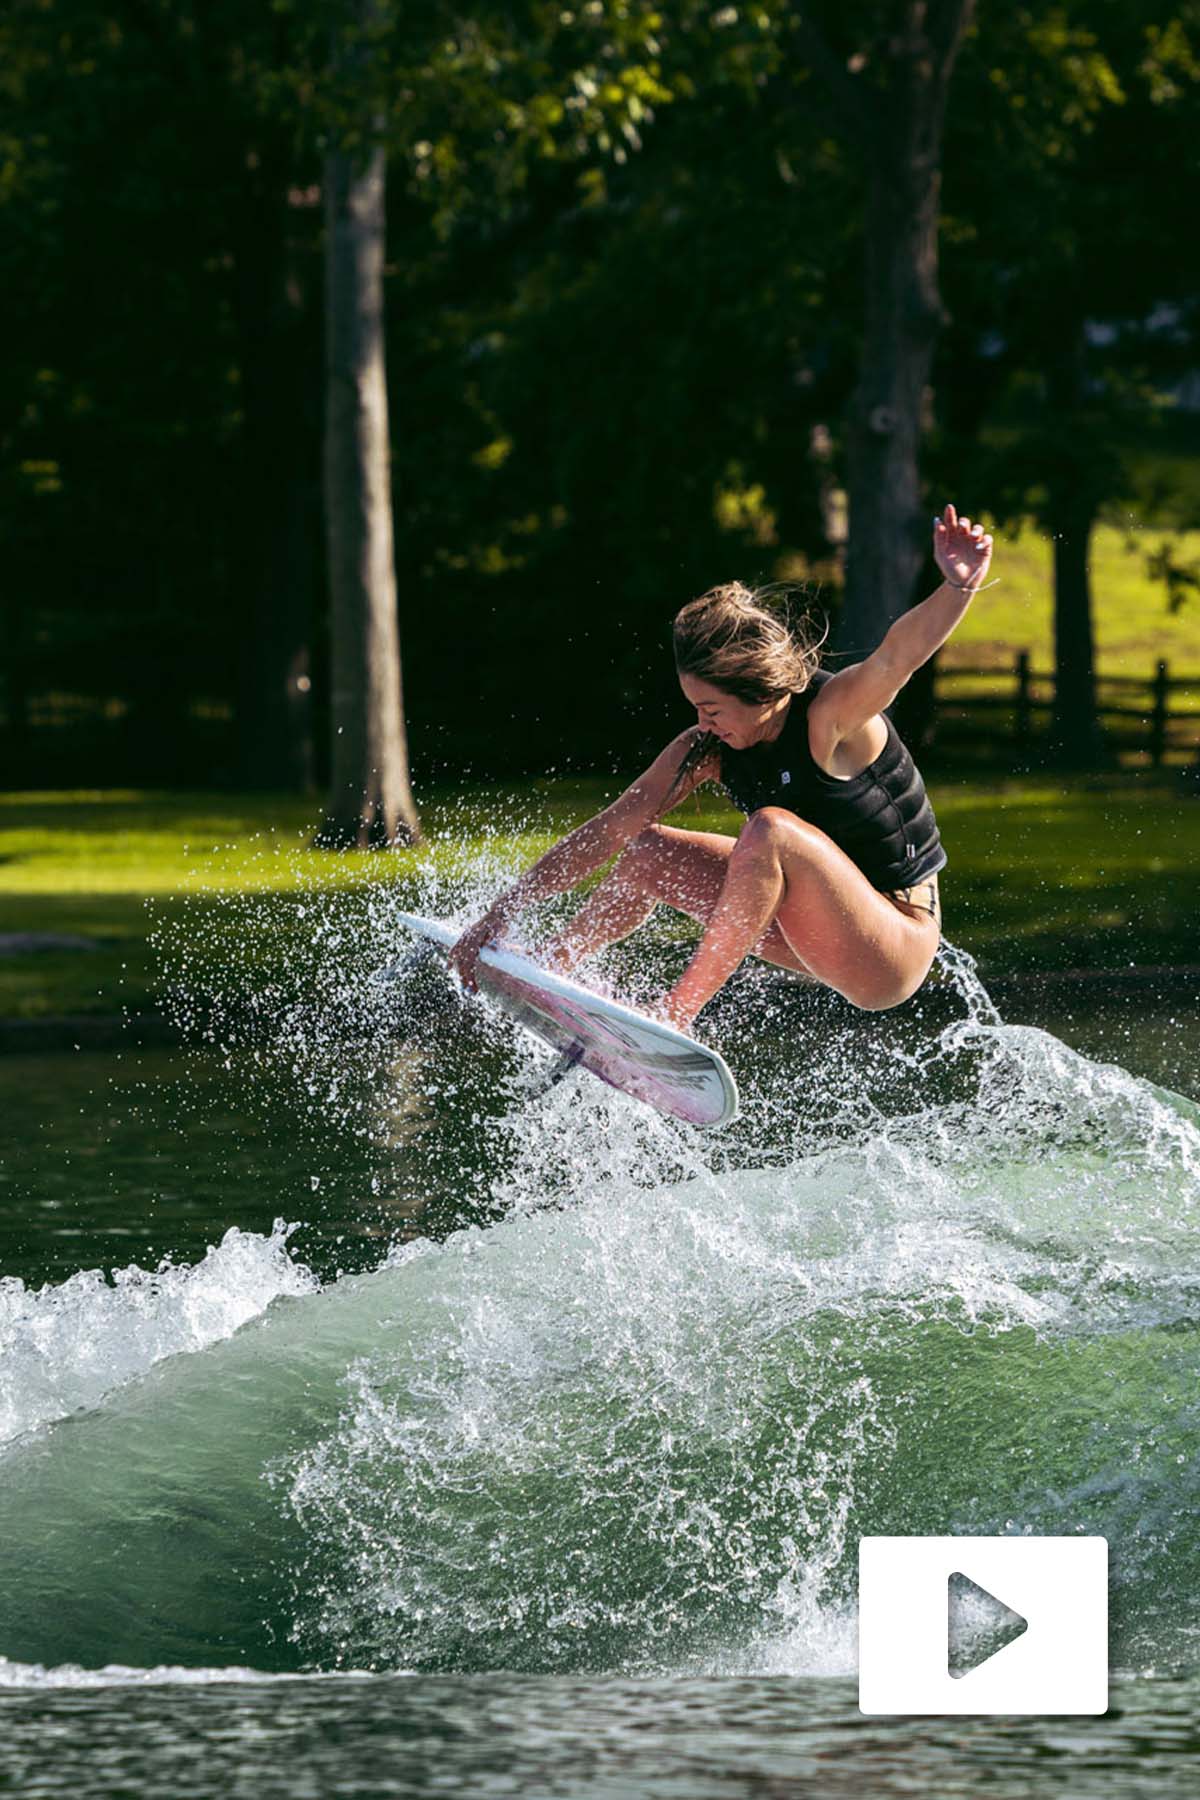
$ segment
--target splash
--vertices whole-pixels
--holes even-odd
[[[296,1227],[278,1219],[269,1238],[231,1228],[197,1265],[177,1267],[166,1259],[153,1271],[133,1265],[112,1271],[110,1280],[99,1270],[80,1271],[62,1284],[30,1290],[21,1280],[0,1279],[0,1364],[5,1372],[0,1393],[0,1444],[51,1421],[99,1404],[109,1392],[136,1380],[163,1358],[201,1350],[227,1337],[282,1295],[312,1292],[317,1284],[307,1268],[292,1261],[285,1246]]]
[[[1194,1667],[1199,1468],[1200,1114],[1187,1103],[1030,1028],[1004,1025],[962,953],[945,951],[938,982],[895,1016],[867,1018],[776,970],[748,963],[705,1020],[742,1081],[745,1115],[728,1133],[696,1134],[583,1077],[531,1105],[524,1087],[547,1053],[479,1001],[463,1005],[436,969],[391,980],[404,939],[388,922],[396,907],[474,917],[497,872],[489,865],[288,903],[288,925],[245,941],[237,904],[229,916],[243,962],[222,977],[221,932],[205,937],[203,1033],[250,1085],[265,1063],[288,1076],[299,1127],[343,1143],[359,1130],[389,1150],[405,1222],[376,1269],[324,1284],[276,1267],[240,1324],[228,1309],[206,1339],[186,1322],[187,1274],[145,1313],[127,1312],[120,1380],[66,1379],[46,1417],[86,1406],[10,1444],[0,1491],[0,1652],[21,1664],[334,1670],[397,1669],[845,1674],[853,1670],[855,1546],[863,1532],[1097,1531],[1111,1538],[1117,1658]],[[635,998],[687,949],[649,931],[600,959],[597,975]],[[70,1372],[72,1333],[46,1359]],[[272,1262],[268,1239],[238,1253]]]

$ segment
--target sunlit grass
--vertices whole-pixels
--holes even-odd
[[[448,876],[473,867],[486,847],[490,867],[519,869],[613,796],[615,782],[537,782],[421,795],[426,842],[414,850],[333,854],[307,848],[317,816],[314,802],[276,797],[109,793],[0,794],[0,931],[57,931],[94,938],[96,950],[0,958],[0,1016],[30,1017],[142,1009],[152,1005],[162,983],[147,936],[155,919],[186,903],[189,928],[204,931],[207,908],[230,894],[288,895],[390,883],[404,904],[417,899],[417,875],[431,864]],[[1127,777],[998,782],[935,780],[931,784],[950,863],[943,880],[946,934],[978,957],[986,972],[1200,962],[1200,802],[1171,784]],[[739,818],[703,790],[671,816],[675,825],[735,833]],[[686,936],[693,928],[677,914],[665,912],[663,926]]]
[[[1158,659],[1167,659],[1176,675],[1200,675],[1200,596],[1172,615],[1164,586],[1152,580],[1145,569],[1149,554],[1169,542],[1178,561],[1200,561],[1200,531],[1170,533],[1144,525],[1131,516],[1128,531],[1111,524],[1099,524],[1093,534],[1090,560],[1098,670],[1101,674],[1150,676]],[[1018,649],[1029,649],[1035,669],[1053,668],[1053,610],[1052,547],[1050,538],[1028,527],[1019,537],[997,536],[991,573],[997,584],[978,595],[942,655],[947,663],[1011,668]]]

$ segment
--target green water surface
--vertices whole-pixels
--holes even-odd
[[[645,1675],[606,1671],[592,1585],[588,1671],[539,1672],[531,1627],[505,1624],[482,1616],[470,1624],[473,1666],[408,1674],[385,1665],[386,1611],[370,1657],[359,1639],[354,1673],[256,1674],[239,1647],[239,1606],[254,1610],[254,1564],[270,1561],[272,1500],[254,1476],[251,1436],[331,1430],[340,1315],[349,1357],[362,1354],[371,1298],[342,1286],[341,1315],[324,1312],[323,1363],[304,1364],[303,1301],[276,1300],[260,1363],[233,1339],[208,1365],[240,1384],[219,1407],[206,1400],[182,1356],[114,1404],[49,1430],[45,1455],[10,1465],[13,1514],[31,1547],[19,1645],[7,1642],[0,1596],[0,1790],[31,1796],[515,1794],[613,1796],[965,1795],[1184,1796],[1200,1784],[1200,1689],[1193,1674],[1141,1664],[1118,1674],[1107,1718],[863,1720],[850,1679],[757,1672]],[[303,1067],[205,1047],[0,1058],[0,1277],[59,1284],[80,1270],[195,1263],[230,1229],[267,1236],[277,1218],[299,1222],[288,1249],[323,1284],[376,1269],[390,1248],[494,1217],[495,1119],[510,1102],[493,1089],[501,1052],[489,1047],[475,1078],[447,1037],[446,1062],[412,1045],[373,1058],[362,1110],[346,1102],[361,1068],[348,1057],[346,1091],[329,1107]],[[1151,1453],[1173,1467],[1176,1447],[1150,1419],[1157,1406],[1179,1434],[1179,1482],[1195,1481],[1187,1379],[1195,1335],[1186,1316],[1041,1350],[1030,1333],[958,1339],[948,1326],[898,1315],[886,1334],[841,1329],[835,1307],[814,1322],[795,1357],[743,1312],[747,1365],[788,1383],[817,1355],[826,1371],[902,1395],[913,1364],[944,1397],[940,1426],[902,1415],[889,1463],[856,1491],[860,1529],[937,1530],[930,1495],[949,1494],[963,1516],[1008,1473],[1023,1444],[1035,1445],[1045,1529],[1058,1529],[1060,1497],[1077,1482],[1083,1529],[1094,1470],[1111,1485],[1113,1437],[1127,1443],[1131,1469]],[[655,1602],[624,1569],[620,1509],[594,1510],[595,1494],[556,1487],[551,1438],[537,1440],[544,1476],[455,1448],[463,1488],[428,1516],[451,1557],[456,1504],[468,1531],[490,1515],[505,1525],[509,1555],[521,1554],[521,1509],[561,1588],[575,1551],[562,1521],[604,1517],[611,1543],[586,1550],[597,1571],[615,1556],[613,1600],[656,1618]],[[1146,1006],[1130,995],[1026,1019],[1089,1055],[1200,1100],[1200,1035],[1195,1000]],[[578,1419],[568,1356],[560,1392],[537,1397],[550,1430],[597,1447],[593,1479],[657,1428],[654,1397],[627,1386],[614,1345],[613,1416]],[[1184,1560],[1176,1508],[1174,1564],[1131,1501],[1147,1583],[1121,1590],[1135,1643],[1151,1642],[1159,1605],[1186,1619],[1189,1592],[1162,1592],[1175,1567],[1187,1591],[1200,1558]],[[124,1556],[164,1607],[179,1601],[178,1643],[203,1614],[209,1631],[204,1665],[170,1673],[152,1620],[120,1619],[137,1590],[121,1573]],[[102,1484],[117,1492],[142,1455],[153,1460],[170,1536],[110,1536]],[[380,1530],[397,1530],[393,1493],[357,1481],[349,1439],[333,1436],[345,1486],[318,1467],[309,1524],[328,1531],[330,1505],[367,1503]],[[736,1491],[738,1393],[709,1385],[715,1448]],[[836,1462],[858,1416],[852,1402],[809,1420],[808,1454]],[[677,1443],[666,1485],[702,1493],[717,1464]],[[174,1407],[185,1453],[175,1474],[202,1472],[180,1502],[161,1463]],[[464,1594],[507,1596],[502,1569],[473,1580],[470,1563],[487,1545],[463,1543]],[[402,1325],[385,1286],[377,1303],[380,1342]],[[778,1410],[760,1421],[755,1466],[781,1454],[768,1429]],[[895,1468],[920,1485],[927,1517],[890,1484]],[[296,1662],[285,1608],[272,1667]],[[739,1600],[733,1578],[715,1618],[737,1627]],[[41,1593],[64,1621],[61,1638],[36,1620]],[[570,1624],[558,1621],[552,1640],[560,1669],[570,1655]],[[73,1591],[52,1597],[56,1542]],[[195,1556],[195,1582],[174,1581],[166,1563]],[[62,1470],[80,1494],[97,1482],[84,1507],[54,1489]],[[52,1644],[44,1669],[28,1667],[25,1645]],[[79,1576],[91,1556],[107,1573],[83,1593]],[[133,1666],[94,1671],[144,1640]],[[1072,1144],[1081,1182],[1092,1179],[1086,1145]],[[118,1612],[97,1623],[87,1612],[106,1594]],[[770,1534],[770,1517],[746,1515],[740,1530]],[[736,1366],[736,1348],[713,1338],[712,1356]],[[696,1608],[683,1583],[662,1608]],[[231,1505],[242,1505],[246,1534],[230,1532]],[[94,1657],[70,1650],[94,1626]],[[254,1381],[275,1411],[255,1413]],[[726,1579],[706,1551],[708,1580]],[[983,1426],[960,1409],[985,1406]],[[713,1332],[725,1329],[715,1294]]]

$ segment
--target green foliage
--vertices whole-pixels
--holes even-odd
[[[384,136],[390,149],[388,341],[403,642],[417,768],[591,766],[651,748],[675,701],[663,645],[673,608],[714,581],[829,565],[818,483],[840,475],[840,423],[858,362],[861,301],[861,179],[829,87],[804,53],[800,17],[817,25],[879,114],[892,8],[883,2],[655,6],[636,0],[450,8],[379,0],[366,16],[336,0],[279,0],[250,10],[229,0],[20,0],[0,21],[0,276],[11,305],[0,391],[0,526],[6,541],[0,692],[10,718],[94,701],[97,718],[59,765],[64,775],[103,754],[126,779],[232,779],[229,714],[254,724],[252,630],[264,612],[272,521],[295,515],[282,590],[304,613],[321,690],[322,609],[318,478],[322,150]],[[971,494],[1001,522],[1045,517],[1047,473],[1068,467],[1117,517],[1152,462],[1137,521],[1194,524],[1174,473],[1194,453],[1161,393],[1196,356],[1188,216],[1196,204],[1197,6],[1136,0],[1064,0],[1050,7],[982,5],[950,95],[941,280],[951,317],[938,367],[928,473],[933,494]],[[1065,333],[1084,315],[1116,330],[1087,348],[1083,401],[1059,408],[1047,383]],[[43,781],[42,748],[63,740],[37,730],[8,763]],[[1172,328],[1145,326],[1160,300],[1178,309]],[[291,456],[301,464],[287,493],[271,476]],[[828,469],[810,454],[818,429],[834,444]]]
[[[1200,40],[1200,9],[1187,0],[1166,23],[1158,0],[1065,0],[1054,7],[989,8],[964,50],[947,137],[943,288],[953,323],[944,338],[937,376],[942,429],[931,458],[942,479],[970,485],[1000,521],[1034,518],[1048,530],[1057,529],[1056,498],[1066,489],[1100,509],[1129,495],[1137,461],[1170,438],[1173,417],[1163,389],[1194,367],[1197,353],[1192,257],[1178,221],[1200,206],[1200,179],[1191,149],[1200,92],[1190,59]]]

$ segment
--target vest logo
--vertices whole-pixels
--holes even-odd
[[[791,774],[790,770],[783,770],[780,775],[780,785],[788,785],[791,780]]]

